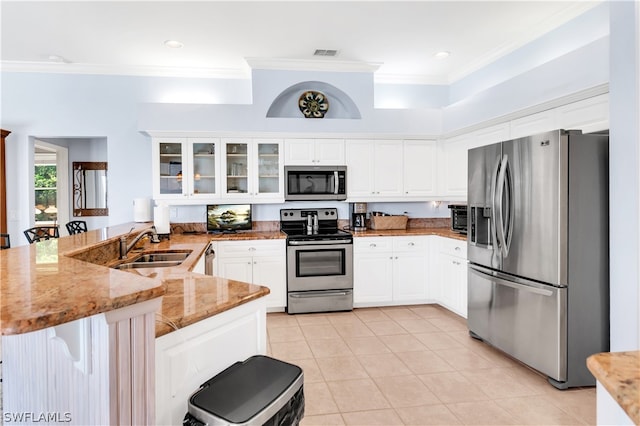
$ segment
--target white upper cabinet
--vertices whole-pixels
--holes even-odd
[[[404,140],[403,145],[403,191],[405,197],[418,197],[433,196],[437,195],[437,142],[432,140]]]
[[[583,131],[583,133],[587,133],[609,129],[609,95],[605,94],[566,105],[557,108],[557,128],[568,129],[578,129]]]
[[[473,148],[503,141],[509,139],[509,127],[508,122],[469,133],[440,141],[438,156],[439,178],[439,185],[438,194],[448,200],[454,201],[461,200],[466,200],[467,194],[468,166],[468,150]]]
[[[390,201],[399,200],[427,199],[436,195],[436,165],[437,145],[435,141],[419,140],[346,140],[347,171],[347,189],[349,201],[386,200]]]
[[[225,175],[222,184],[222,198],[245,202],[284,202],[284,194],[282,141],[278,139],[256,139],[226,138],[221,141],[223,154],[222,165]]]
[[[345,165],[345,143],[343,139],[285,139],[285,165]]]
[[[398,140],[346,140],[347,171],[347,193],[349,200],[360,200],[377,199],[391,197],[400,197],[402,193],[402,168],[403,164],[402,147],[402,141]]]
[[[181,202],[191,202],[220,196],[220,183],[218,178],[220,166],[219,149],[220,143],[218,138],[158,138],[153,140],[152,152],[153,158],[152,166],[154,199],[171,200]]]

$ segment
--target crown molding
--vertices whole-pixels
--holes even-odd
[[[250,69],[231,69],[197,68],[161,67],[149,66],[127,66],[96,64],[62,63],[17,61],[0,61],[0,69],[4,72],[21,72],[44,73],[77,74],[112,75],[143,76],[169,77],[200,78],[241,79],[250,79]]]
[[[245,60],[252,69],[282,70],[295,71],[314,71],[337,72],[365,72],[374,73],[383,64],[379,63],[371,63],[355,61],[345,61],[325,59],[295,59],[273,58],[245,58]]]

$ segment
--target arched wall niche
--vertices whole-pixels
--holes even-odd
[[[328,100],[329,104],[329,109],[323,118],[328,119],[334,118],[345,119],[361,119],[361,115],[359,109],[350,97],[344,92],[338,88],[328,83],[316,81],[305,81],[293,85],[281,92],[272,103],[267,112],[266,118],[272,118],[276,117],[285,118],[305,118],[298,107],[298,99],[303,92],[310,90],[318,91],[324,93]]]

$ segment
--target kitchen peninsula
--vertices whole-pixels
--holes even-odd
[[[130,240],[151,224],[125,224],[2,251],[0,258],[3,373],[3,419],[15,423],[54,423],[62,419],[71,424],[161,424],[170,420],[156,418],[156,404],[159,412],[171,405],[166,401],[156,402],[159,383],[168,380],[174,390],[184,379],[168,366],[174,377],[165,378],[155,366],[161,340],[180,342],[180,347],[192,350],[188,365],[180,365],[183,372],[194,370],[206,376],[199,363],[205,355],[211,365],[228,364],[251,353],[264,353],[266,349],[266,310],[263,297],[269,293],[268,288],[191,272],[212,238],[206,235],[176,235],[158,244],[145,243],[131,251],[150,250],[157,251],[180,250],[192,252],[181,265],[169,268],[150,268],[134,272],[122,271],[109,267],[118,262],[119,237],[130,232]],[[165,362],[184,362],[184,357],[169,346],[163,355]],[[212,351],[202,352],[206,345],[222,341],[227,345],[222,357]],[[281,238],[277,233],[256,233],[251,238]],[[242,340],[239,352],[235,353],[234,342]],[[186,399],[174,393],[175,397],[186,407]]]

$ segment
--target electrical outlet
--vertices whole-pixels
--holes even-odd
[[[177,218],[177,208],[173,207],[171,208],[170,209],[170,218],[174,219]]]

